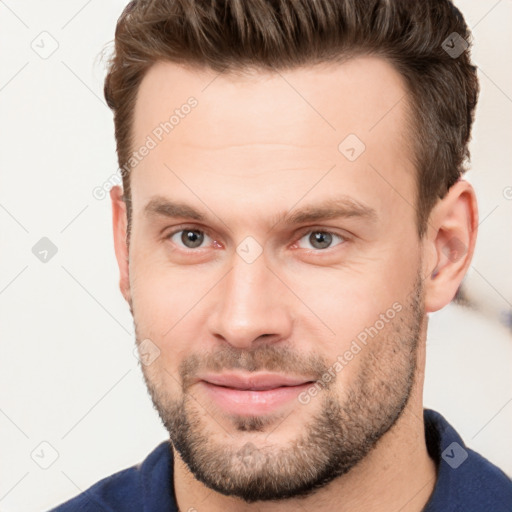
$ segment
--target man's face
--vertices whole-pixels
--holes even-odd
[[[407,146],[406,91],[399,75],[383,60],[368,57],[352,59],[343,64],[244,77],[187,69],[167,62],[152,66],[139,88],[134,119],[134,148],[152,146],[132,172],[132,226],[129,257],[129,300],[141,349],[160,356],[142,367],[150,393],[176,450],[196,478],[215,490],[250,501],[283,498],[311,492],[349,470],[367,455],[381,436],[399,419],[411,392],[424,313],[421,280],[422,251],[415,221],[415,172]],[[169,203],[181,203],[201,213],[201,219],[174,208]],[[320,214],[326,206],[339,211],[339,216]],[[161,126],[175,113],[172,128]]]

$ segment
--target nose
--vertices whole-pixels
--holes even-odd
[[[293,305],[293,295],[276,275],[276,272],[268,267],[263,253],[256,261],[248,263],[234,253],[233,265],[230,271],[221,282],[217,285],[214,299],[216,303],[213,311],[208,320],[209,333],[213,336],[223,340],[235,348],[250,350],[261,343],[266,344],[289,338],[291,333],[293,321],[292,309]]]

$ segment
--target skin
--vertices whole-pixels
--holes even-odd
[[[290,449],[331,411],[331,424],[325,433],[309,439],[302,452],[317,456],[330,453],[344,431],[359,458],[338,476],[308,494],[254,502],[239,495],[219,492],[188,466],[174,445],[174,492],[180,510],[237,511],[310,510],[421,511],[435,486],[436,469],[425,448],[422,402],[427,314],[443,308],[454,296],[472,258],[478,223],[475,194],[469,183],[460,179],[432,209],[425,237],[418,239],[414,206],[416,191],[415,172],[408,143],[407,92],[400,76],[384,59],[360,56],[340,64],[309,67],[274,74],[258,71],[244,76],[194,69],[171,63],[158,63],[150,68],[139,89],[134,118],[134,147],[141,146],[154,129],[192,95],[199,103],[131,172],[133,218],[129,246],[127,242],[127,214],[119,186],[111,189],[115,249],[120,271],[120,288],[134,315],[137,342],[148,339],[161,350],[157,359],[142,368],[149,392],[173,440],[173,429],[182,429],[189,444],[199,443],[215,468],[228,471],[220,485],[276,470],[280,458],[292,472],[298,451]],[[349,349],[352,341],[397,302],[403,309],[337,373],[334,381],[305,405],[294,399],[269,415],[226,415],[195,381],[198,371],[218,364],[217,372],[236,367],[251,371],[251,363],[289,375],[317,377]],[[350,216],[291,225],[276,221],[280,215],[342,196],[374,210],[374,217]],[[145,207],[156,195],[189,204],[205,213],[204,221],[145,214]],[[337,147],[348,134],[356,134],[367,148],[355,161],[349,161]],[[385,430],[366,450],[353,434],[359,425],[370,432],[381,416]],[[179,234],[170,237],[180,226],[205,232],[200,248],[187,248]],[[249,264],[235,249],[250,235],[264,252]],[[327,249],[312,245],[312,231],[338,234]],[[354,408],[353,396],[360,396],[360,408]],[[239,453],[250,457],[241,465]],[[194,359],[199,366],[184,367]],[[286,476],[292,482],[300,473]]]

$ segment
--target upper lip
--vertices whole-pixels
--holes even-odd
[[[303,384],[314,381],[313,379],[283,375],[272,373],[243,374],[227,373],[221,374],[206,374],[199,379],[215,385],[244,390],[266,390],[286,386],[294,386]]]

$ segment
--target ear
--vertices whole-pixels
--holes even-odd
[[[123,193],[121,186],[116,186],[111,189],[110,194],[112,206],[114,245],[116,257],[120,273],[120,289],[126,301],[130,303],[129,266],[129,254],[127,240],[127,217],[126,204],[122,197]]]
[[[459,180],[450,189],[444,198],[437,203],[430,214],[428,226],[424,241],[426,258],[424,270],[427,276],[425,280],[425,306],[426,312],[434,312],[446,306],[454,297],[469,267],[474,251],[476,241],[478,225],[478,212],[476,198],[473,187],[466,180]]]

